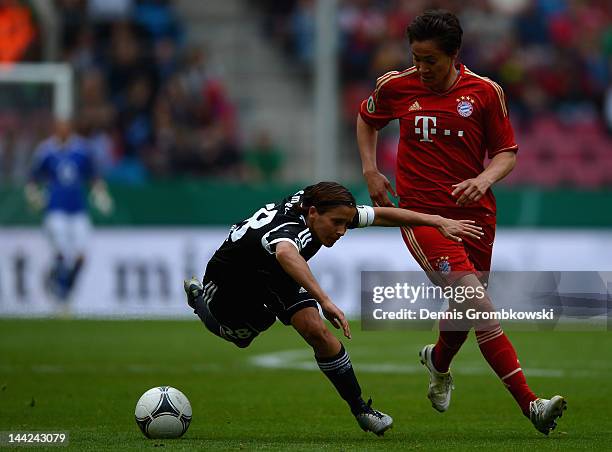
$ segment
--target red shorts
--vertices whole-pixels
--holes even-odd
[[[480,240],[462,236],[462,242],[458,242],[445,238],[437,228],[428,226],[422,226],[402,227],[401,230],[403,238],[410,252],[417,262],[426,272],[439,274],[443,279],[444,283],[451,284],[466,273],[474,273],[480,278],[489,279],[482,273],[490,271],[493,244],[495,233],[495,223],[475,220],[482,229],[484,233]]]

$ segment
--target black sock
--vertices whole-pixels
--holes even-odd
[[[197,297],[193,300],[194,313],[197,314],[204,325],[208,330],[217,336],[242,348],[248,347],[258,334],[254,331],[250,329],[250,335],[245,338],[236,337],[233,333],[222,326],[212,313],[208,304],[205,300],[207,297],[206,292],[204,294]]]
[[[68,279],[69,283],[69,287],[71,291],[74,286],[77,278],[83,266],[83,259],[77,259],[77,260],[70,271]]]
[[[361,396],[361,389],[356,377],[348,354],[341,343],[341,348],[338,354],[332,357],[326,358],[319,358],[315,356],[318,365],[321,370],[329,379],[335,387],[340,395],[348,404],[353,414],[356,415],[363,411],[365,403]]]
[[[221,326],[211,313],[207,305],[202,296],[198,296],[194,301],[194,313],[196,313],[202,322],[209,331],[218,336],[225,339],[221,333]]]

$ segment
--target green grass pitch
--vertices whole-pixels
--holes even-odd
[[[257,339],[251,347],[242,351],[204,331],[199,321],[92,321],[70,320],[4,320],[0,320],[0,431],[59,430],[70,431],[70,450],[177,450],[388,450],[491,450],[608,449],[612,443],[612,381],[612,335],[608,332],[509,332],[533,390],[545,397],[560,393],[568,399],[568,409],[555,432],[548,437],[539,434],[520,413],[511,397],[482,359],[472,334],[453,364],[456,388],[450,410],[442,415],[433,410],[426,398],[427,376],[416,356],[422,345],[435,340],[435,333],[402,331],[364,332],[353,322],[353,340],[345,342],[366,397],[371,395],[377,408],[394,416],[396,426],[381,438],[362,432],[325,377],[312,368],[311,354],[293,329],[277,325]],[[175,386],[187,395],[193,407],[193,421],[187,434],[179,440],[145,440],[133,420],[135,402],[146,389],[161,385]]]

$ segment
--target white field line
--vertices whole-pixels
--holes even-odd
[[[181,367],[133,363],[119,366],[91,365],[69,365],[65,366],[61,365],[43,364],[18,365],[0,364],[0,377],[4,374],[20,373],[51,374],[85,374],[110,375],[118,373],[139,374],[153,374],[158,373],[169,374],[177,374],[194,373],[198,374],[211,373],[219,373],[227,371],[222,365],[214,363],[205,364],[203,363],[198,363]]]
[[[37,364],[22,365],[0,364],[0,377],[4,374],[22,373],[26,372],[38,374],[94,374],[98,375],[122,373],[133,374],[180,374],[189,373],[202,374],[227,372],[225,366],[215,363],[196,363],[184,366],[170,366],[135,363],[123,365],[106,366],[102,365],[67,365]],[[246,364],[260,368],[311,371],[319,371],[311,350],[304,348],[256,355],[249,358]],[[588,363],[592,368],[562,369],[523,368],[527,377],[568,378],[608,377],[612,371],[612,367],[609,362],[595,361]],[[404,364],[393,362],[373,362],[355,365],[358,372],[390,374],[420,374],[424,372],[423,366],[419,364]],[[472,362],[453,367],[453,373],[457,375],[489,375],[493,372],[483,361],[482,363]]]
[[[298,349],[257,355],[252,357],[248,360],[251,365],[264,368],[315,371],[320,371],[309,349]],[[523,368],[527,377],[565,378],[606,377],[611,373],[607,370],[581,369],[572,370],[568,369],[557,369]],[[358,372],[398,374],[420,374],[424,372],[423,366],[419,364],[402,364],[386,362],[378,363],[360,363],[355,367]],[[459,375],[487,375],[493,372],[483,361],[483,364],[473,363],[453,367],[453,373]]]

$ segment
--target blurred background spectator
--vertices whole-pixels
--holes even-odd
[[[37,28],[32,12],[28,7],[18,0],[3,0],[0,4],[0,62],[7,63],[15,62],[27,58],[31,59],[36,57],[37,45],[36,37],[38,37]]]
[[[245,162],[249,171],[250,179],[258,181],[273,181],[278,178],[283,163],[284,157],[283,151],[273,142],[270,132],[266,130],[262,130],[258,134],[252,147],[245,152]]]

